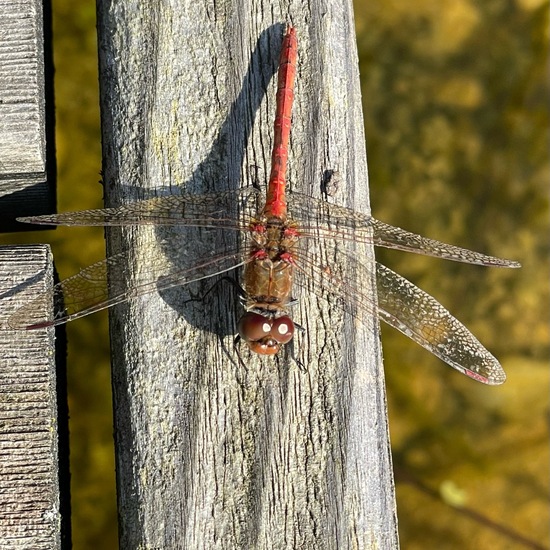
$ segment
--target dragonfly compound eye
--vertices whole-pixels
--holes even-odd
[[[275,320],[271,329],[271,335],[273,339],[282,344],[286,344],[293,338],[295,327],[293,322],[288,316],[284,316]]]
[[[241,338],[247,342],[254,342],[266,337],[270,334],[272,327],[272,321],[268,318],[256,313],[248,312],[243,315],[239,321],[238,326],[238,331]]]

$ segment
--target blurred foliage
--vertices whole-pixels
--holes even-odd
[[[486,388],[456,374],[400,334],[383,326],[383,336],[401,544],[405,548],[477,549],[482,548],[524,548],[524,541],[501,531],[492,521],[548,548],[548,450],[549,262],[548,185],[550,173],[548,154],[548,3],[505,0],[427,0],[411,2],[356,1],[356,18],[373,214],[378,218],[431,237],[522,262],[522,270],[499,270],[458,264],[383,250],[376,251],[379,259],[433,295],[469,327],[500,360],[509,377],[504,387]],[[462,511],[438,494],[450,483],[456,487],[464,507]]]
[[[434,238],[522,261],[524,267],[518,271],[480,268],[381,250],[378,258],[438,298],[500,358],[509,378],[504,387],[484,387],[456,373],[391,329],[383,331],[401,543],[404,548],[472,549],[525,547],[520,540],[498,530],[496,523],[548,547],[548,302],[548,184],[550,172],[548,158],[547,3],[539,0],[422,0],[412,4],[406,1],[356,0],[356,16],[373,212],[380,219]],[[74,549],[117,547],[111,405],[106,314],[98,314],[68,325],[73,533]],[[59,211],[97,207],[101,202],[95,3],[89,0],[76,4],[59,0],[53,5],[59,199]],[[59,229],[54,232],[5,236],[3,243],[51,241],[61,278],[100,258],[105,251],[101,229]]]

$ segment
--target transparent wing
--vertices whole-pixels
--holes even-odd
[[[300,234],[307,238],[318,238],[342,240],[351,240],[356,242],[371,243],[378,246],[437,257],[460,262],[489,266],[515,268],[521,265],[517,262],[491,256],[424,237],[419,235],[385,223],[351,209],[294,192],[289,194],[289,209],[291,217],[299,221]]]
[[[414,285],[409,281],[381,264],[377,263],[378,311],[380,318],[412,339],[457,370],[478,381],[492,385],[502,384],[506,378],[505,373],[497,359],[478,341],[472,333],[434,298]]]
[[[313,277],[313,284],[327,293],[337,306],[359,318],[366,314],[375,314],[457,370],[478,381],[491,385],[502,384],[507,377],[498,361],[475,337],[472,333],[434,298],[388,268],[376,262],[376,276],[378,292],[377,305],[365,283],[373,275],[369,268],[350,255],[338,250],[337,245],[324,244],[324,252],[331,260],[331,268],[326,267],[311,251],[300,254],[299,268],[296,274],[296,285],[308,288],[307,278]]]
[[[262,194],[253,187],[215,194],[169,196],[134,202],[117,208],[101,209],[30,217],[18,218],[22,222],[47,225],[99,226],[144,225],[166,225],[212,227],[240,230],[246,228],[249,222],[261,209],[264,199]],[[350,209],[297,193],[289,193],[289,207],[290,217],[298,221],[301,235],[305,238],[323,238],[371,243],[379,246],[413,252],[466,263],[502,267],[520,267],[518,262],[490,256],[421,236],[390,225]]]
[[[17,218],[21,222],[45,225],[86,226],[162,225],[212,227],[223,227],[231,229],[239,229],[243,227],[239,220],[254,215],[259,209],[257,200],[262,196],[255,188],[245,188],[223,193],[198,195],[194,194],[173,195],[138,201],[115,208],[99,209],[65,213]]]
[[[145,260],[131,276],[126,266],[131,265],[131,257],[136,255],[131,252],[124,252],[94,264],[82,270],[77,274],[58,283],[48,292],[38,296],[16,312],[7,322],[12,329],[35,329],[62,324],[139,296],[176,286],[180,286],[221,273],[229,271],[244,264],[241,253],[236,250],[226,251],[222,254],[204,259],[192,267],[179,268],[166,258],[158,256],[158,251],[153,247],[144,247],[142,256]],[[45,310],[43,306],[54,293],[54,310],[52,318],[37,318],[37,312]]]

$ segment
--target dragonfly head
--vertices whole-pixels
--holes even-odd
[[[278,352],[282,344],[288,343],[293,338],[295,327],[293,321],[285,315],[276,318],[272,316],[259,314],[254,312],[248,312],[243,315],[239,321],[238,326],[239,335],[248,345],[253,352],[265,355],[272,355]]]

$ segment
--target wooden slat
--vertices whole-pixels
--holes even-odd
[[[331,306],[312,287],[296,293],[299,303],[292,313],[306,331],[296,336],[296,356],[307,367],[303,372],[287,351],[274,358],[254,357],[241,345],[242,364],[232,345],[238,308],[232,287],[221,285],[202,302],[185,304],[189,289],[176,289],[146,296],[114,308],[111,317],[116,452],[121,548],[183,548],[394,549],[398,547],[385,395],[377,318],[360,323]],[[256,175],[263,181],[269,173],[279,50],[287,19],[297,28],[299,50],[289,178],[294,189],[317,196],[325,172],[338,171],[342,183],[331,200],[368,211],[368,182],[352,6],[344,1],[270,3],[251,1],[214,2],[144,3],[138,0],[99,3],[98,19],[105,189],[109,206],[167,193],[221,191],[251,184]],[[108,231],[110,253],[130,248],[143,263],[125,265],[127,275],[153,264],[156,253],[184,265],[231,242],[231,235],[216,235],[164,228],[138,228]],[[365,263],[373,261],[373,249],[353,249]],[[213,284],[208,282],[190,288],[198,296]],[[360,282],[372,289],[373,300],[376,295],[373,279]]]
[[[52,99],[53,76],[49,68],[49,49],[44,50],[44,27],[42,2],[38,0],[3,0],[0,5],[0,225],[0,231],[28,230],[30,226],[14,222],[16,216],[52,212],[55,207],[55,195],[54,180],[55,172],[53,122],[47,115],[53,110]],[[45,20],[48,31],[49,19]],[[48,83],[44,78],[48,72]]]
[[[11,315],[39,293],[47,291],[53,284],[52,253],[47,245],[0,247],[0,547],[13,549],[28,548],[48,550],[66,548],[69,535],[68,500],[68,453],[66,437],[67,422],[62,362],[56,373],[56,353],[53,329],[30,331],[12,331],[7,323]],[[59,443],[60,430],[65,438]],[[64,415],[58,420],[59,408]],[[60,495],[60,480],[64,486]],[[44,307],[52,308],[51,302]]]

